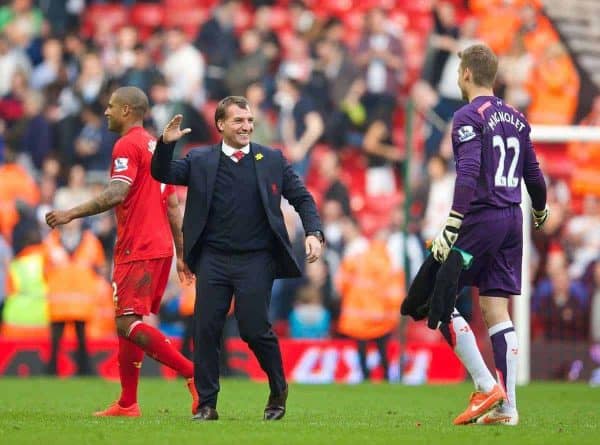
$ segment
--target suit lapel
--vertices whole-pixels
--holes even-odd
[[[261,147],[251,143],[250,146],[250,155],[254,164],[257,178],[257,184],[259,189],[259,193],[264,207],[267,212],[267,216],[269,214],[268,209],[268,199],[266,187],[263,185],[267,183],[266,160],[264,159],[265,153],[259,148]]]
[[[207,157],[207,161],[206,165],[207,171],[206,177],[207,209],[211,208],[210,207],[212,197],[218,168],[221,150],[221,144],[217,144],[212,147]]]

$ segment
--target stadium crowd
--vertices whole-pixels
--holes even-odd
[[[386,338],[396,330],[406,285],[425,257],[424,241],[437,235],[450,208],[454,177],[448,124],[462,103],[456,80],[458,50],[480,40],[486,42],[501,56],[497,93],[526,114],[532,124],[574,124],[580,90],[577,71],[551,22],[543,14],[541,2],[470,0],[466,8],[462,1],[393,2],[368,0],[351,2],[283,0],[163,1],[52,1],[12,0],[0,7],[0,297],[3,337],[46,335],[51,324],[54,361],[65,324],[74,320],[84,358],[84,325],[89,339],[114,334],[110,272],[115,225],[112,215],[101,214],[50,232],[42,218],[49,209],[71,207],[92,197],[106,183],[115,135],[108,131],[103,113],[112,90],[121,85],[134,85],[146,91],[152,103],[146,126],[157,134],[174,114],[181,113],[192,132],[176,148],[179,157],[195,146],[218,141],[213,119],[216,101],[227,95],[245,95],[251,103],[256,119],[253,141],[280,147],[314,194],[323,219],[328,247],[324,261],[306,265],[305,278],[275,282],[270,315],[278,333],[295,338],[324,338],[341,335],[362,340]],[[578,173],[572,176],[548,167],[549,203],[553,215],[542,231],[534,234],[532,320],[534,338],[600,341],[600,188],[597,177],[600,154],[599,144],[572,144],[563,151]],[[173,272],[157,324],[167,333],[190,339],[194,288],[182,289]],[[292,208],[281,209],[300,263],[304,265],[303,230]],[[405,125],[409,101],[415,105],[414,134],[409,135]],[[600,119],[599,98],[582,125],[597,125]],[[554,147],[539,151],[543,168]],[[462,311],[469,312],[470,299],[463,298]],[[56,372],[56,363],[50,360],[49,372]],[[415,152],[406,150],[412,137]],[[178,190],[182,206],[186,190]],[[341,3],[356,4],[346,11]]]

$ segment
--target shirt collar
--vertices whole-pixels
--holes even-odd
[[[238,151],[238,149],[232,147],[227,144],[223,141],[222,144],[222,152],[226,155],[230,157],[233,156],[234,153]],[[240,149],[245,155],[249,154],[250,150],[250,145],[248,144]]]

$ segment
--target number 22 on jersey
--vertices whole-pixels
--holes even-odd
[[[519,138],[515,137],[508,137],[505,142],[502,136],[498,135],[494,135],[492,142],[494,148],[499,150],[500,154],[499,160],[494,179],[494,185],[497,187],[503,187],[514,188],[518,186],[519,182],[519,178],[515,176],[515,172],[519,158],[520,148]],[[512,149],[512,159],[507,174],[505,174],[505,162],[507,155],[511,155],[510,150]]]

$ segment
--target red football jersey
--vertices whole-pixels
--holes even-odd
[[[130,191],[124,201],[116,207],[117,227],[117,238],[114,257],[115,264],[173,256],[173,241],[166,210],[166,186],[153,179],[150,172],[150,166],[152,155],[156,145],[156,139],[142,127],[135,127],[130,130],[115,143],[112,155],[111,180],[118,180],[126,182],[131,185]]]

